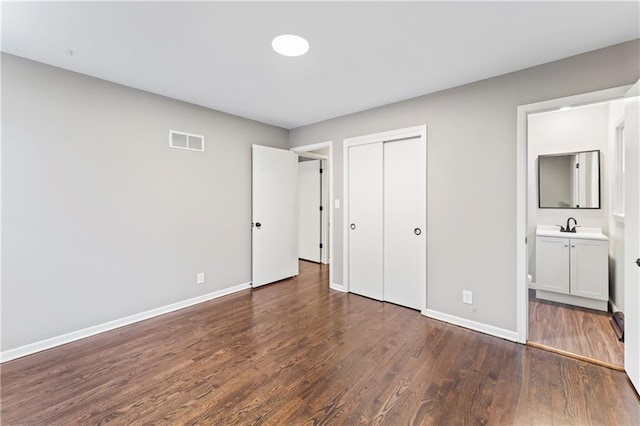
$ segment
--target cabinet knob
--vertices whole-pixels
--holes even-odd
[[[572,249],[573,248],[577,247],[575,245],[571,245]]]
[[[569,245],[568,244],[564,244],[564,247],[569,247]]]

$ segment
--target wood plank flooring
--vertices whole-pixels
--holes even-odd
[[[618,340],[611,323],[611,314],[584,308],[575,307],[535,298],[535,291],[529,291],[529,341],[537,343],[571,353],[618,366],[624,366],[624,344]]]
[[[416,311],[328,289],[326,267],[302,261],[300,277],[238,293],[3,364],[1,374],[2,425],[185,424],[434,424],[438,425],[459,424],[563,424],[640,425],[640,401],[623,373],[425,318]]]

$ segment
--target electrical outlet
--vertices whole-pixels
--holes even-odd
[[[197,284],[204,284],[205,282],[205,273],[203,272],[201,272],[197,274]]]
[[[467,290],[463,290],[463,303],[472,305],[472,291]]]

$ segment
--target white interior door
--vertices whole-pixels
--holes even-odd
[[[349,147],[348,156],[348,178],[349,204],[348,208],[349,244],[349,291],[355,293],[379,300],[383,300],[383,144],[380,142]]]
[[[290,151],[257,145],[252,145],[252,286],[256,287],[293,276],[298,274],[298,239],[297,190],[298,164],[297,154]]]
[[[384,143],[384,300],[415,309],[420,309],[421,286],[426,285],[426,159],[425,145],[420,137]]]
[[[299,216],[298,235],[299,258],[319,263],[321,260],[321,230],[322,212],[320,208],[322,201],[321,184],[322,174],[320,173],[321,165],[321,160],[311,160],[309,161],[303,161],[298,163],[298,173],[299,177],[298,184],[298,212]]]
[[[625,173],[626,177],[625,188],[625,302],[624,308],[625,318],[625,369],[636,390],[640,393],[640,144],[639,117],[640,113],[639,104],[640,82],[637,82],[629,91],[625,99],[625,117],[624,132],[625,154]]]

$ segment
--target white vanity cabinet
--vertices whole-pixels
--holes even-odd
[[[608,307],[608,239],[597,228],[588,228],[576,233],[562,233],[549,227],[538,227],[536,242],[536,297],[543,299],[606,311]]]

